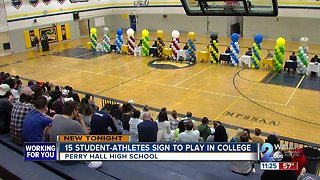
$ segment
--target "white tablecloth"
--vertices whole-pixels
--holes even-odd
[[[320,63],[314,63],[312,62],[308,64],[307,71],[307,75],[310,75],[311,72],[315,72],[319,75],[317,76],[320,76]]]
[[[244,55],[240,57],[240,61],[239,62],[240,66],[242,66],[242,62],[243,63],[249,66],[250,68],[251,66],[251,56]]]
[[[187,59],[188,55],[188,51],[186,50],[180,50],[177,52],[177,56],[178,58],[181,57],[184,59]]]
[[[142,46],[137,46],[139,47],[135,47],[134,52],[134,56],[141,56],[142,54]]]

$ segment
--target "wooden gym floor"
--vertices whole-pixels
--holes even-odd
[[[279,135],[314,143],[320,144],[320,116],[319,107],[320,93],[317,91],[277,85],[259,83],[271,70],[267,68],[259,69],[244,69],[222,64],[214,64],[199,62],[191,67],[179,69],[156,69],[146,65],[155,58],[149,57],[138,57],[113,53],[102,56],[89,60],[51,55],[52,52],[59,52],[65,49],[74,48],[85,44],[89,39],[84,38],[61,43],[51,44],[50,51],[44,53],[33,50],[1,57],[0,64],[0,70],[26,78],[41,81],[49,81],[61,86],[70,85],[75,89],[125,101],[132,99],[138,104],[145,105],[159,109],[166,106],[169,111],[174,109],[183,114],[190,110],[195,117],[201,118],[207,116],[210,120],[219,119],[222,123],[252,129],[258,127],[265,133],[275,132]],[[285,49],[285,59],[289,57],[292,51],[297,51],[299,43],[287,42]],[[240,39],[241,55],[252,45],[253,39]],[[267,49],[274,49],[275,41],[263,41],[262,57],[266,57]],[[201,36],[197,38],[197,49],[202,50],[209,41],[209,37]],[[229,38],[219,37],[220,51],[224,51],[230,42]],[[319,45],[311,44],[309,47],[310,57],[319,51]],[[170,34],[165,34],[166,47],[169,47]],[[186,43],[187,37],[182,34],[181,41]],[[151,32],[150,39],[155,39],[155,35]],[[155,41],[150,40],[150,46]],[[232,135],[235,130],[230,130]],[[97,38],[101,40],[102,35]],[[237,89],[244,95],[240,94]],[[111,37],[115,37],[113,33]]]

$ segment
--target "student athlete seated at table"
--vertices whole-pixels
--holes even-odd
[[[230,47],[227,47],[227,49],[225,51],[226,54],[230,53]]]
[[[297,56],[296,58],[295,52],[292,52],[292,53],[289,58],[289,60],[296,61],[297,61]]]
[[[319,60],[318,55],[315,55],[310,61],[311,62],[315,62],[313,63],[317,62],[320,63],[320,58]]]
[[[140,40],[138,45],[137,46],[137,47],[142,46],[142,40]]]
[[[188,44],[186,42],[186,44],[183,48],[183,50],[188,50]]]
[[[273,54],[270,49],[269,51],[268,49],[268,52],[265,59],[273,59]]]
[[[155,41],[155,43],[151,46],[153,47],[157,47],[157,41]]]
[[[252,56],[252,49],[250,48],[248,48],[247,53],[246,51],[245,55],[250,56]]]

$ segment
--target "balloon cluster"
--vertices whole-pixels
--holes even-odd
[[[143,56],[149,56],[149,31],[146,29],[145,28],[142,32],[142,52]]]
[[[97,32],[96,28],[91,28],[90,31],[90,37],[91,43],[90,41],[91,50],[92,52],[96,52],[97,50]]]
[[[218,40],[218,34],[216,33],[212,33],[210,36],[210,45],[209,49],[210,53],[210,62],[213,63],[217,63],[219,59],[219,51],[218,47],[219,49]]]
[[[116,53],[120,53],[122,45],[123,45],[123,34],[122,36],[123,32],[121,28],[120,27],[117,31],[116,40],[115,44],[116,42]]]
[[[111,45],[109,44],[111,44],[110,39],[109,29],[106,27],[103,29],[104,33],[104,37],[102,41],[103,48],[102,52],[109,53],[111,49]]]
[[[195,40],[196,42],[195,36],[197,35],[193,32],[189,32],[188,35],[188,45],[187,43],[188,49],[187,49],[189,56],[187,59],[189,62],[196,62],[196,58],[195,51],[196,53],[196,48],[194,44]]]
[[[129,51],[128,49],[128,54],[134,54],[135,44],[134,34],[134,30],[131,28],[130,27],[127,31],[128,43],[129,49],[128,47]]]
[[[297,64],[297,73],[300,74],[305,74],[307,70],[308,62],[308,45],[309,39],[307,37],[303,37],[301,38],[300,39],[300,46],[298,51]]]
[[[261,58],[261,43],[263,40],[263,36],[260,34],[256,34],[254,37],[254,39],[255,43],[253,44],[252,51],[253,52],[252,55],[252,68],[254,68],[259,69]]]
[[[276,41],[274,61],[274,65],[275,71],[280,72],[281,72],[283,65],[283,61],[284,63],[283,58],[284,53],[285,39],[283,37],[279,37]]]
[[[236,66],[238,65],[239,61],[239,42],[238,44],[239,39],[239,35],[235,33],[234,32],[231,36],[231,40],[232,40],[230,47],[231,64],[231,65]]]
[[[179,38],[180,34],[178,30],[173,30],[172,33],[172,41],[171,45],[173,54],[171,55],[173,55],[173,59],[176,60],[177,58],[177,53],[180,49],[180,42]]]
[[[162,58],[162,59],[164,58],[163,53],[163,47],[165,46],[163,34],[164,34],[162,30],[157,30],[156,34],[157,36],[157,49],[158,57]]]

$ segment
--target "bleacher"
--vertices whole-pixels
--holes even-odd
[[[248,176],[239,175],[231,172],[230,167],[230,162],[203,162],[199,161],[191,162],[187,162],[183,161],[179,162],[169,162],[165,161],[161,162],[119,162],[111,161],[103,162],[103,165],[99,169],[95,170],[89,168],[85,165],[79,162],[29,162],[23,160],[23,147],[15,144],[11,139],[10,134],[0,135],[0,150],[1,154],[0,159],[0,173],[3,179],[44,179],[48,180],[53,179],[134,179],[156,179],[182,179],[186,180],[197,179],[202,180],[211,179],[242,180],[240,179],[253,180],[260,179],[262,172],[260,169],[259,165],[256,165],[256,173],[252,173]]]
[[[209,162],[197,161],[178,161],[174,162],[164,161],[149,162],[109,161],[103,162],[103,165],[98,169],[94,170],[87,167],[84,163],[78,162],[29,162],[23,160],[23,147],[18,145],[13,142],[9,134],[0,135],[0,178],[9,179],[92,179],[134,179],[161,179],[197,179],[201,180],[212,179],[240,179],[260,179],[262,172],[258,163],[255,167],[256,171],[255,173],[250,173],[249,176],[243,176],[232,172],[230,166],[230,162],[217,162],[213,161]],[[297,144],[301,147],[310,147],[320,149],[319,145],[284,137],[280,137],[281,142],[285,144]],[[105,104],[119,104],[124,102],[118,100],[94,94],[93,95],[94,97],[101,101],[102,108]],[[223,124],[230,129],[238,129],[239,127],[233,125]],[[151,111],[159,112],[160,109],[150,107]],[[83,95],[87,92],[77,91],[73,91]],[[136,104],[136,108],[142,108],[143,105]],[[200,122],[200,118],[193,117],[193,119]],[[183,114],[178,114],[178,116],[183,117]],[[262,136],[268,136],[265,132]]]

